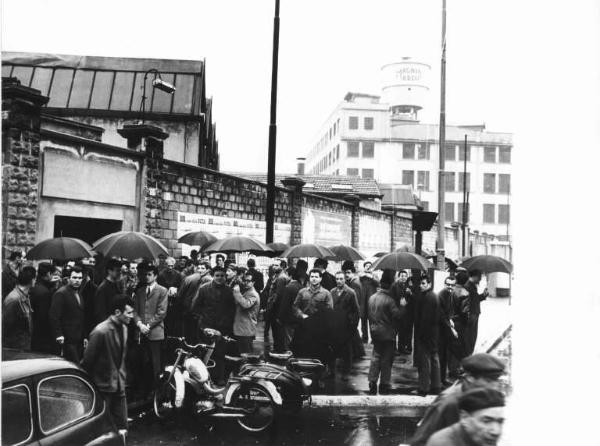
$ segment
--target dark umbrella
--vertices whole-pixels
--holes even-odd
[[[219,240],[204,248],[204,252],[209,253],[214,253],[218,252],[223,253],[231,253],[248,252],[252,254],[260,256],[269,255],[273,254],[273,250],[260,241],[248,236],[232,236],[224,239]]]
[[[318,245],[314,244],[300,244],[291,247],[282,253],[281,256],[283,258],[306,258],[304,257],[331,259],[335,259],[336,255],[329,249],[323,246]]]
[[[187,244],[191,246],[199,246],[201,250],[203,247],[211,244],[218,240],[218,238],[212,234],[205,231],[197,231],[195,232],[191,232],[184,235],[178,239],[178,242]]]
[[[375,254],[374,253],[373,257],[377,257],[378,258],[383,256],[389,253],[390,252],[379,252]]]
[[[156,258],[161,254],[168,256],[167,248],[160,242],[154,238],[144,233],[132,231],[120,231],[103,237],[94,243],[93,249],[102,254],[107,258],[112,257],[120,257],[129,259],[144,258]]]
[[[343,245],[337,245],[328,248],[336,255],[336,260],[351,260],[349,261],[363,260],[367,257],[351,246]]]
[[[382,257],[375,262],[372,267],[373,270],[382,269],[390,269],[398,271],[404,269],[415,269],[426,270],[430,268],[434,268],[433,264],[423,257],[417,254],[408,252],[393,252]]]
[[[85,242],[77,238],[63,237],[58,237],[44,240],[33,247],[26,253],[26,258],[30,260],[36,260],[51,259],[63,261],[82,258],[92,257],[94,254],[91,247]]]
[[[500,257],[491,255],[480,255],[478,256],[474,256],[464,260],[460,265],[470,271],[476,269],[480,270],[484,273],[501,272],[510,274],[513,270],[512,264],[506,260]]]
[[[274,255],[279,255],[289,248],[289,245],[284,243],[276,242],[271,242],[273,243],[268,243],[267,246],[273,250]]]
[[[447,257],[445,257],[445,261],[447,265],[450,270],[454,270],[456,269],[458,265],[451,259]],[[429,255],[425,257],[430,260],[433,264],[434,263],[437,261],[437,257],[434,255]]]

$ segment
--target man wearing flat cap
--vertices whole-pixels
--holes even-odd
[[[476,388],[465,392],[458,398],[458,407],[460,411],[460,421],[433,434],[427,442],[425,446],[496,446],[502,433],[504,418],[504,408],[505,404],[504,395],[497,390],[490,388]]]
[[[427,410],[410,442],[411,446],[424,446],[431,435],[438,431],[454,424],[460,420],[459,399],[461,395],[472,389],[485,388],[500,389],[500,383],[499,379],[505,372],[505,364],[501,359],[486,353],[477,353],[466,358],[461,362],[464,373],[460,380],[453,386],[443,391]]]

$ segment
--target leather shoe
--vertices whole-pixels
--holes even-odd
[[[375,382],[369,382],[369,394],[374,395],[378,394],[377,393],[377,383]]]
[[[391,394],[391,387],[388,383],[387,385],[380,385],[379,388],[379,394],[382,395],[387,395]]]

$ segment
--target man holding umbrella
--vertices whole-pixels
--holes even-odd
[[[469,294],[469,312],[466,330],[466,355],[472,354],[474,350],[478,333],[478,320],[481,312],[480,307],[480,302],[486,299],[489,295],[487,287],[482,294],[479,294],[477,289],[482,277],[482,270],[474,269],[469,272],[469,279],[465,287]]]

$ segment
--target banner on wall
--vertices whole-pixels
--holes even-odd
[[[302,243],[313,243],[325,246],[331,246],[343,244],[346,245],[351,245],[351,216],[304,208],[303,210]]]
[[[201,231],[205,231],[212,234],[219,239],[237,235],[249,236],[261,241],[265,241],[266,231],[266,222],[262,221],[203,214],[196,214],[192,213],[178,212],[177,219],[177,239],[189,232]],[[291,224],[277,223],[274,224],[274,242],[280,242],[289,244],[291,232]],[[182,243],[182,255],[188,255],[192,248],[188,245]]]
[[[378,252],[389,252],[391,249],[391,239],[390,224],[388,221],[374,218],[367,216],[360,216],[359,219],[359,249],[365,256],[369,257]]]

